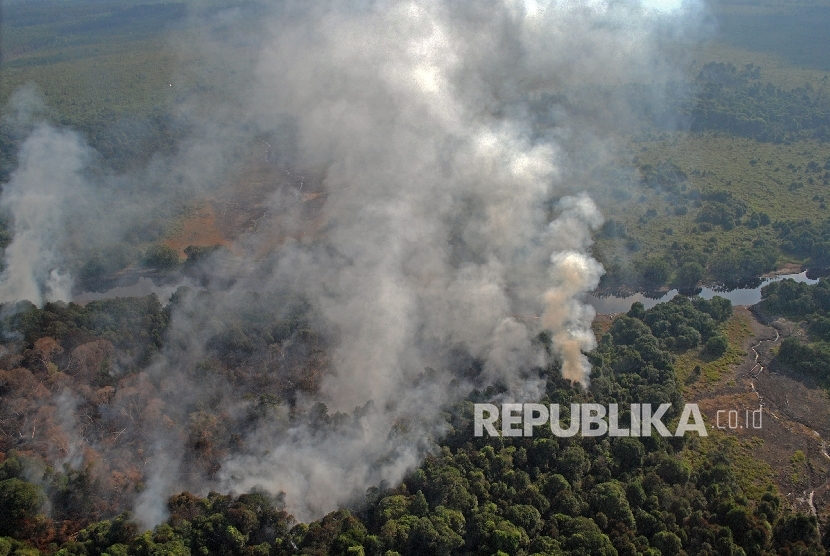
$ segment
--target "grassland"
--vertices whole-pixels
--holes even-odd
[[[722,326],[722,331],[729,341],[729,347],[725,354],[717,358],[709,357],[703,354],[703,347],[697,348],[678,355],[674,363],[675,370],[678,377],[685,385],[687,395],[696,395],[711,388],[727,375],[729,370],[733,369],[743,361],[747,354],[743,348],[744,342],[752,336],[751,328],[746,318],[740,315],[735,315]]]
[[[711,432],[709,436],[700,439],[694,443],[692,447],[685,450],[680,455],[694,468],[699,468],[706,460],[707,455],[715,453],[721,453],[731,462],[739,485],[743,493],[751,499],[760,499],[765,493],[778,491],[776,484],[776,473],[770,465],[757,456],[757,450],[763,447],[764,441],[756,437],[741,439],[716,430]]]
[[[108,160],[146,157],[153,148],[171,148],[168,116],[197,90],[202,100],[222,97],[221,84],[207,74],[200,54],[181,47],[195,36],[217,32],[202,18],[189,18],[191,12],[208,13],[229,7],[215,2],[135,2],[131,0],[86,0],[70,3],[48,0],[37,2],[15,1],[4,6],[2,33],[2,79],[0,83],[0,106],[21,84],[34,83],[43,94],[56,122],[80,129]],[[830,198],[823,168],[830,160],[830,144],[806,139],[781,143],[765,143],[721,132],[660,131],[645,122],[636,132],[619,138],[615,178],[601,180],[596,196],[607,218],[620,222],[626,230],[626,237],[599,237],[595,252],[603,263],[629,269],[624,279],[635,280],[648,259],[663,258],[674,268],[678,268],[677,250],[703,254],[703,260],[731,250],[773,248],[775,265],[802,264],[806,260],[777,250],[777,231],[770,226],[701,227],[699,203],[687,194],[727,191],[746,207],[746,214],[764,213],[775,223],[809,219],[815,223],[830,217],[826,205]],[[756,0],[712,3],[711,40],[699,44],[691,56],[695,60],[685,71],[692,82],[707,62],[728,62],[740,68],[750,64],[761,68],[760,81],[788,90],[808,84],[817,95],[830,90],[827,29],[830,25],[830,1],[799,0],[791,2]],[[681,190],[672,194],[640,183],[641,168],[672,162],[688,177]],[[126,121],[161,129],[148,131],[138,147],[128,131],[136,127]],[[822,173],[807,172],[809,163],[820,165]],[[715,279],[709,271],[703,281]],[[12,151],[0,153],[11,160]]]
[[[830,188],[822,182],[823,171],[818,174],[806,171],[809,163],[814,162],[823,168],[830,158],[830,144],[806,141],[785,145],[758,142],[725,134],[693,134],[686,132],[664,132],[645,138],[632,139],[628,144],[627,155],[639,165],[649,164],[655,166],[667,161],[675,163],[688,177],[684,189],[708,193],[721,190],[729,191],[747,206],[747,212],[767,213],[773,222],[805,219],[820,221],[830,217],[826,204],[830,199]],[[640,247],[635,254],[627,246],[627,238],[599,238],[597,248],[607,262],[622,262],[647,254],[665,254],[673,243],[679,242],[702,252],[747,246],[760,239],[775,244],[777,234],[772,227],[764,226],[753,229],[741,225],[728,231],[717,225],[708,231],[702,231],[697,220],[699,214],[696,205],[642,184],[627,183],[611,185],[599,201],[607,217],[624,223],[629,237],[637,238]],[[779,264],[790,262],[801,263],[799,259],[782,255]],[[675,214],[678,206],[686,206],[687,214]],[[628,200],[620,205],[620,195],[628,196]],[[793,190],[793,183],[802,185]]]

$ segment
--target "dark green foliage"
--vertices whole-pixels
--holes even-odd
[[[794,338],[787,338],[782,343],[779,350],[778,359],[792,368],[811,376],[825,380],[830,376],[830,344],[824,343],[804,344]]]
[[[111,521],[106,520],[92,524],[78,533],[75,540],[66,544],[58,553],[61,556],[101,556],[105,554],[112,556],[119,553],[126,554],[129,546],[138,533],[138,529],[134,522],[130,522],[130,514],[122,514]]]
[[[600,232],[604,237],[613,238],[623,238],[627,237],[625,226],[623,223],[613,219],[608,219],[603,225]]]
[[[710,301],[700,297],[693,298],[692,302],[695,308],[700,311],[706,313],[713,318],[716,322],[721,323],[726,322],[733,314],[733,308],[730,300],[720,296],[714,296]]]
[[[800,514],[787,513],[777,521],[773,529],[774,544],[779,554],[791,554],[816,555],[825,553],[820,548],[816,517]]]
[[[80,278],[83,283],[94,287],[97,282],[125,268],[131,264],[137,262],[138,254],[136,250],[132,249],[125,244],[116,246],[93,253],[91,257],[80,267]]]
[[[702,196],[703,202],[696,220],[699,222],[706,222],[715,225],[721,225],[724,230],[730,230],[741,223],[741,219],[747,211],[747,206],[744,202],[734,198],[730,192],[724,191],[713,191]]]
[[[698,78],[701,90],[694,97],[678,102],[677,111],[690,122],[692,131],[705,131],[710,130],[725,131],[760,141],[780,143],[801,139],[830,140],[830,97],[823,89],[814,89],[810,84],[788,90],[760,81],[760,69],[750,65],[740,70],[731,65],[712,62],[706,65]]]
[[[684,288],[693,288],[703,279],[705,271],[702,265],[696,262],[687,262],[679,268],[676,274],[674,283],[677,287]]]
[[[678,554],[682,548],[682,541],[675,533],[667,531],[660,531],[653,536],[651,544],[660,551],[661,554],[666,555],[671,555]]]
[[[680,188],[687,180],[687,176],[678,165],[671,161],[664,161],[655,167],[649,164],[646,164],[640,167],[643,183],[651,187],[671,192],[678,192]]]
[[[36,517],[45,498],[40,488],[33,484],[17,478],[10,478],[0,482],[0,536],[11,536],[18,537],[27,531],[29,525]]]
[[[169,270],[175,267],[179,264],[179,254],[175,249],[163,244],[154,244],[147,249],[144,258],[144,263],[146,266],[160,270]]]
[[[791,319],[805,322],[814,342],[804,343],[793,337],[784,339],[781,344],[776,361],[783,363],[790,368],[819,380],[826,385],[830,384],[830,318],[830,281],[823,277],[817,284],[812,285],[796,282],[790,279],[774,282],[762,288],[762,300],[759,306],[761,310],[769,315],[783,315]]]
[[[810,520],[781,522],[779,498],[768,492],[755,511],[738,487],[729,460],[721,453],[708,454],[705,464],[693,469],[678,453],[688,438],[556,438],[547,426],[537,428],[533,437],[477,438],[472,435],[472,403],[462,401],[449,413],[447,443],[395,488],[371,488],[364,505],[355,511],[339,510],[307,525],[296,525],[277,499],[257,492],[236,497],[213,493],[202,499],[185,492],[169,499],[170,519],[153,531],[140,533],[125,515],[89,525],[59,549],[60,556],[138,556],[156,554],[214,554],[230,556],[436,554],[490,555],[547,552],[554,554],[635,554],[649,551],[704,553],[713,546],[721,553],[735,553],[739,546],[748,554],[786,552],[801,543],[815,549],[816,527]],[[567,421],[570,402],[619,403],[621,426],[629,424],[628,403],[671,403],[666,423],[678,416],[682,401],[669,350],[685,349],[691,338],[718,338],[718,325],[731,315],[731,304],[722,298],[704,299],[679,297],[648,310],[634,303],[629,315],[618,317],[591,356],[594,365],[591,391],[583,391],[561,377],[555,364],[546,369],[547,390],[540,402],[562,404],[562,420]],[[117,331],[141,315],[166,313],[151,296],[140,301],[114,300],[111,305],[57,306],[22,311],[16,322],[34,338],[38,326],[77,321],[100,331]],[[227,336],[220,334],[213,349],[256,350],[279,335],[300,333],[303,311],[283,313],[286,332],[274,325],[272,298],[253,294],[235,301],[236,313],[227,319]],[[78,493],[94,487],[81,473],[66,473],[55,484],[66,488],[51,499],[58,515],[84,511],[85,498]],[[0,484],[21,487],[22,462],[12,455],[0,467]],[[180,290],[172,300],[177,306],[195,302],[220,303],[213,295]],[[133,314],[124,321],[106,320],[104,310]],[[31,520],[38,507],[23,504],[23,519]],[[316,409],[322,426],[331,418],[323,405]]]
[[[10,453],[0,467],[0,481],[4,481],[15,478],[20,478],[22,474],[24,465],[20,458],[14,453]]]
[[[717,358],[723,355],[728,350],[728,341],[723,335],[716,335],[708,339],[705,345],[705,353]]]
[[[644,262],[641,272],[642,276],[642,281],[645,287],[650,288],[655,288],[661,286],[667,281],[671,274],[671,270],[669,264],[661,258],[653,257]]]
[[[47,303],[40,310],[32,305],[4,319],[0,324],[3,331],[11,334],[20,333],[29,345],[42,336],[52,337],[69,349],[96,338],[101,338],[111,341],[117,348],[139,355],[148,349],[159,349],[163,342],[162,338],[168,323],[169,315],[155,294],[146,297],[126,298],[117,298],[91,302],[83,306],[73,303],[66,304],[61,302]]]
[[[657,305],[645,313],[644,321],[649,327],[653,335],[663,341],[664,345],[670,349],[678,349],[683,350],[695,347],[702,341],[707,341],[717,331],[717,323],[708,313],[701,310],[687,297],[679,295],[668,302]],[[722,302],[717,302],[720,308]]]
[[[237,365],[268,350],[273,343],[294,339],[284,356],[288,360],[304,358],[319,350],[319,337],[310,327],[308,320],[308,306],[300,300],[279,295],[251,293],[239,296],[233,302],[233,310],[226,313],[221,320],[221,325],[207,341],[207,347],[211,353],[230,365]],[[205,304],[228,303],[222,295],[200,292],[192,297],[193,302]],[[182,291],[182,297],[188,297]]]
[[[49,489],[50,502],[54,505],[53,516],[57,519],[72,519],[81,516],[95,515],[94,508],[95,495],[100,489],[100,485],[93,474],[91,466],[77,470],[65,465],[62,473],[55,473],[52,478],[52,483]]]
[[[800,320],[816,313],[820,316],[826,316],[830,311],[830,281],[823,278],[815,286],[789,279],[773,282],[763,287],[761,291],[762,299],[760,306],[763,311],[773,314],[779,314]]]
[[[727,286],[736,286],[742,283],[748,283],[757,282],[759,276],[775,268],[777,257],[776,249],[770,246],[760,245],[756,247],[722,251],[710,260],[710,274],[720,283]]]
[[[777,230],[781,243],[781,250],[786,253],[809,259],[810,265],[818,267],[830,266],[830,219],[819,223],[814,223],[808,219],[794,222],[777,222],[772,225]]]

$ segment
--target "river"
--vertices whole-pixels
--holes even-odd
[[[799,282],[814,284],[819,280],[807,278],[806,271],[798,274],[779,275],[773,278],[764,278],[759,286],[752,288],[740,288],[729,291],[719,291],[705,287],[701,289],[699,295],[707,300],[717,295],[730,300],[733,305],[753,305],[761,301],[761,288],[769,283],[789,278]],[[594,307],[598,314],[603,314],[627,312],[635,301],[640,301],[648,309],[659,303],[668,301],[678,294],[678,290],[674,289],[657,298],[652,299],[640,293],[622,297],[614,296],[599,297],[595,295],[589,295],[586,301]]]
[[[116,287],[104,292],[85,292],[76,297],[75,301],[82,304],[94,300],[121,297],[139,296],[156,293],[163,303],[167,302],[174,291],[181,285],[197,287],[188,280],[183,280],[173,284],[158,285],[148,277],[142,276],[135,281]],[[669,301],[679,292],[674,288],[658,298],[650,298],[640,293],[622,297],[616,296],[607,296],[601,297],[591,294],[587,296],[586,301],[593,306],[598,314],[603,314],[627,312],[633,302],[640,301],[648,309],[659,303]],[[701,289],[699,295],[706,299],[710,299],[716,295],[729,299],[733,305],[753,305],[761,301],[761,288],[765,285],[775,281],[791,278],[798,282],[814,284],[819,280],[808,279],[805,272],[797,274],[780,275],[776,277],[763,279],[759,286],[752,288],[740,288],[729,291],[719,291],[705,287]]]

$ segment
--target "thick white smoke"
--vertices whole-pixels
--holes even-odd
[[[441,411],[474,389],[498,384],[516,401],[532,401],[541,396],[547,353],[537,336],[547,330],[565,377],[588,387],[590,366],[582,352],[593,349],[592,310],[582,298],[596,286],[604,269],[590,254],[591,236],[603,219],[587,192],[598,185],[584,180],[586,163],[605,159],[608,123],[628,120],[615,112],[626,103],[615,87],[625,82],[650,82],[664,64],[654,46],[656,17],[633,2],[488,0],[477,2],[379,0],[359,3],[333,0],[310,3],[279,2],[261,23],[268,32],[258,45],[252,73],[240,76],[235,106],[195,127],[209,138],[194,137],[180,156],[150,168],[159,189],[197,191],[194,182],[216,182],[231,147],[293,130],[290,143],[292,170],[322,177],[317,185],[325,200],[315,221],[313,239],[303,239],[307,215],[299,204],[286,203],[286,191],[274,191],[269,215],[227,255],[214,259],[211,272],[228,290],[228,303],[217,307],[194,295],[182,300],[173,313],[166,349],[146,374],[168,404],[166,427],[142,432],[156,440],[136,515],[150,526],[164,517],[165,498],[181,488],[247,490],[255,486],[286,494],[288,510],[307,520],[360,498],[368,486],[399,481],[430,450],[442,432]],[[218,314],[234,311],[233,300],[246,291],[290,291],[308,301],[313,324],[326,341],[328,364],[318,392],[300,394],[292,411],[284,406],[242,439],[242,450],[225,458],[215,484],[195,486],[177,478],[184,457],[177,450],[187,426],[186,404],[218,385],[191,382],[181,370],[202,360]],[[0,281],[0,301],[61,297],[60,230],[67,218],[68,195],[83,194],[83,147],[73,134],[37,129],[22,147],[20,166],[3,190],[0,204],[13,215],[15,238],[6,255],[7,267]],[[295,415],[321,413],[320,403],[350,416],[330,416],[331,426]],[[481,363],[475,384],[461,371],[472,362]],[[279,227],[284,241],[275,245],[266,230]],[[229,400],[229,416],[249,403]]]
[[[8,183],[4,184],[0,198],[0,207],[11,218],[13,239],[5,251],[4,269],[0,277],[0,303],[28,300],[40,306],[46,300],[71,299],[72,280],[65,268],[61,247],[66,246],[62,239],[68,225],[65,209],[68,204],[75,205],[91,194],[83,174],[89,149],[75,133],[68,131],[57,132],[46,125],[38,125],[24,143],[19,154],[19,165]]]
[[[440,409],[472,388],[501,383],[514,399],[538,399],[543,382],[535,370],[546,363],[543,346],[534,337],[547,328],[566,377],[586,387],[591,367],[582,352],[595,347],[590,325],[594,314],[582,297],[596,287],[603,269],[590,255],[591,235],[603,218],[579,182],[568,151],[579,149],[577,119],[563,114],[564,125],[538,132],[529,102],[545,93],[574,92],[636,77],[653,70],[648,23],[636,6],[615,7],[615,3],[413,2],[383,1],[355,8],[349,3],[329,2],[287,11],[273,23],[272,36],[260,53],[253,110],[264,127],[289,119],[297,130],[298,160],[310,167],[325,166],[324,238],[312,244],[288,243],[276,254],[270,282],[276,287],[288,285],[310,300],[321,325],[332,339],[331,374],[325,376],[319,394],[305,404],[323,400],[330,409],[348,411],[372,401],[368,414],[335,435],[314,435],[302,424],[260,430],[250,442],[262,451],[228,459],[221,474],[226,488],[246,489],[256,485],[286,493],[289,506],[300,518],[311,518],[361,496],[366,487],[384,480],[395,483],[422,456],[425,446],[416,441],[438,433]],[[452,365],[451,350],[460,348],[485,364],[477,385],[464,382]],[[390,429],[406,421],[408,434],[390,435]],[[422,380],[425,366],[439,370],[427,383]]]

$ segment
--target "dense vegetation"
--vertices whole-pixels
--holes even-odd
[[[180,288],[170,304],[163,307],[156,296],[95,301],[86,305],[49,303],[42,310],[24,302],[2,320],[4,346],[0,358],[0,454],[18,468],[11,480],[22,473],[41,488],[51,509],[52,522],[38,521],[22,534],[44,545],[50,538],[64,538],[84,524],[128,509],[144,487],[141,453],[150,453],[158,439],[154,432],[176,426],[188,440],[184,455],[192,477],[207,478],[214,476],[223,457],[239,443],[240,436],[260,419],[269,417],[278,403],[290,404],[296,391],[315,390],[322,366],[318,337],[307,328],[302,304],[274,296],[251,295],[232,300],[235,310],[213,324],[203,359],[179,362],[184,383],[200,384],[199,392],[187,392],[187,403],[179,384],[169,384],[167,374],[154,371],[167,342],[189,342],[188,336],[168,338],[172,307],[188,302],[222,304],[222,296],[197,295]],[[230,402],[241,404],[246,409],[233,417],[226,414]],[[272,350],[278,350],[282,357],[274,358]]]
[[[183,491],[167,500],[168,520],[151,531],[142,531],[127,511],[146,485],[138,455],[152,448],[142,430],[182,425],[184,458],[197,483],[215,478],[225,456],[240,448],[246,433],[287,405],[293,412],[298,395],[316,390],[327,365],[324,341],[311,328],[304,301],[275,294],[248,294],[234,299],[182,289],[166,305],[154,296],[77,304],[49,303],[40,309],[23,302],[0,318],[0,556],[50,554],[85,556],[342,554],[346,555],[447,554],[716,554],[720,555],[823,554],[830,545],[829,523],[822,543],[816,518],[790,511],[787,502],[769,481],[749,487],[728,441],[720,437],[558,438],[541,426],[532,438],[474,438],[471,404],[498,398],[500,387],[477,392],[447,411],[447,433],[424,463],[398,485],[377,485],[362,500],[311,523],[296,523],[279,497],[263,492],[198,496]],[[736,62],[701,60],[687,82],[671,86],[665,103],[645,103],[644,87],[629,87],[632,110],[649,120],[609,168],[595,170],[607,217],[594,252],[607,268],[602,287],[652,290],[668,286],[691,290],[704,283],[745,284],[785,263],[830,268],[830,226],[825,199],[830,181],[830,102],[827,75],[782,70],[775,59],[737,61],[743,54],[721,46]],[[1,105],[20,86],[33,81],[44,97],[43,118],[78,130],[100,154],[106,172],[130,172],[158,154],[172,155],[189,129],[172,114],[174,104],[216,85],[181,73],[183,62],[170,53],[165,33],[187,27],[185,2],[46,1],[3,5]],[[690,354],[715,360],[736,351],[724,333],[732,308],[726,300],[679,297],[646,311],[639,303],[610,325],[591,354],[592,388],[586,392],[561,379],[556,362],[538,370],[548,386],[540,402],[567,405],[572,402],[672,404],[666,421],[677,420],[684,396],[673,362]],[[823,6],[758,8],[764,1],[727,3],[718,18],[729,41],[757,51],[771,51],[806,67],[829,70],[826,43],[830,10]],[[783,340],[776,362],[830,385],[830,281],[811,286],[786,280],[763,288],[762,312],[803,322],[807,335]],[[91,253],[73,269],[86,288],[106,289],[113,274],[130,266],[194,275],[213,248],[187,247],[185,260],[161,242],[166,226],[189,211],[185,203],[157,216],[119,244]],[[186,343],[189,338],[169,336],[172,309],[192,304],[220,307],[207,328],[201,359],[180,362],[185,378],[205,386],[199,397],[184,401],[152,368],[172,342]],[[0,122],[0,183],[7,181],[26,133],[6,112]],[[335,433],[345,417],[315,405],[319,428]],[[78,410],[84,453],[79,455],[63,419]],[[11,241],[6,214],[0,218],[0,250]],[[228,399],[247,409],[232,415],[225,410]],[[563,104],[567,99],[553,94],[542,103]],[[211,2],[199,2],[202,10],[224,8]],[[683,382],[699,379],[699,365]]]
[[[708,130],[723,131],[761,141],[780,143],[802,139],[830,140],[830,97],[824,87],[816,89],[810,83],[788,90],[761,81],[761,68],[750,64],[739,70],[734,65],[712,62],[705,66],[698,77],[701,88],[688,108],[683,109],[693,131],[703,131]]]
[[[67,386],[85,397],[90,420],[85,434],[94,436],[116,425],[110,416],[141,382],[154,382],[144,369],[166,342],[170,308],[152,297],[78,304],[49,304],[43,309],[25,307],[3,323],[5,336],[18,331],[17,342],[7,343],[0,376],[2,404],[0,454],[0,551],[10,554],[36,554],[37,550],[65,555],[226,554],[659,554],[822,554],[815,518],[789,513],[771,484],[755,499],[740,488],[727,447],[711,444],[704,450],[696,434],[675,438],[554,437],[548,427],[538,427],[533,438],[473,437],[472,402],[491,400],[499,388],[473,393],[470,399],[449,409],[447,434],[436,451],[400,485],[372,487],[364,501],[309,524],[297,524],[277,499],[262,492],[233,496],[214,493],[203,499],[184,492],[168,500],[169,520],[151,532],[141,532],[120,509],[129,508],[130,475],[111,460],[109,477],[100,466],[53,468],[59,432],[44,416]],[[683,400],[672,362],[675,353],[702,348],[716,358],[727,343],[721,329],[733,313],[728,300],[679,297],[645,311],[640,303],[614,321],[590,357],[593,364],[591,391],[584,391],[561,378],[556,362],[539,371],[548,381],[543,403],[614,402],[625,408],[634,401],[673,404],[664,421],[676,420]],[[230,316],[208,344],[211,356],[193,368],[203,376],[209,366],[236,384],[234,397],[272,391],[272,397],[255,402],[244,421],[227,420],[221,406],[202,403],[185,411],[193,427],[188,443],[191,466],[209,476],[221,462],[225,438],[237,443],[248,425],[267,414],[267,405],[290,399],[289,393],[268,380],[259,355],[272,344],[301,339],[307,350],[317,341],[304,323],[302,303],[286,310],[286,298],[251,294],[248,305]],[[296,376],[313,389],[315,369],[306,355]],[[132,447],[106,454],[129,461],[142,439],[131,438]],[[21,419],[46,430],[20,436],[13,431],[27,430]],[[182,304],[194,294],[181,289],[171,303]],[[343,421],[322,419],[318,426],[336,429]],[[220,297],[203,301],[221,305]]]
[[[646,205],[625,217],[615,214],[601,228],[595,253],[605,266],[608,273],[603,277],[602,287],[612,289],[624,286],[650,290],[668,286],[690,289],[705,283],[713,283],[729,287],[758,283],[758,277],[777,268],[784,261],[795,261],[817,270],[830,267],[830,218],[774,219],[769,212],[772,207],[761,209],[757,200],[734,191],[731,180],[714,179],[718,187],[711,187],[705,171],[686,169],[668,158],[653,164],[635,158],[641,178],[636,182],[625,186],[641,190],[640,201]],[[812,160],[803,167],[790,166],[793,173],[801,171],[808,186],[815,190],[826,188],[830,174],[830,158],[820,162]],[[771,185],[794,193],[805,186],[805,181],[794,181],[785,188],[781,179]],[[816,194],[812,200],[822,213],[825,209],[824,196]]]
[[[817,284],[812,285],[786,280],[765,286],[762,290],[763,299],[760,305],[761,310],[771,316],[780,315],[804,324],[809,337],[807,342],[794,337],[784,339],[778,352],[777,361],[788,367],[815,379],[826,387],[830,387],[830,281],[823,277]]]

